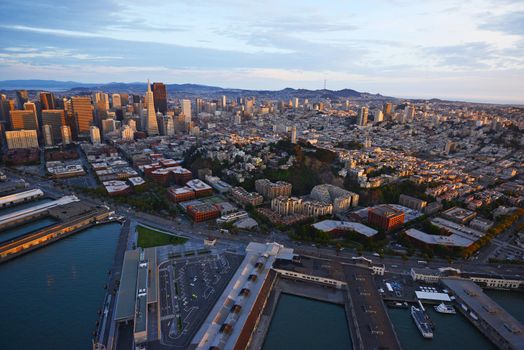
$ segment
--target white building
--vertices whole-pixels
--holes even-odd
[[[7,145],[9,150],[14,149],[35,148],[39,148],[37,132],[36,130],[17,130],[15,131],[6,131],[5,134]]]
[[[101,139],[100,132],[99,128],[95,126],[91,126],[90,129],[90,139],[92,144],[99,144],[101,143]]]

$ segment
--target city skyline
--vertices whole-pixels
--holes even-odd
[[[0,50],[0,75],[5,79],[47,79],[102,83],[114,81],[128,82],[141,81],[147,76],[153,81],[202,84],[232,88],[278,90],[287,87],[313,89],[322,89],[326,79],[328,89],[337,90],[346,88],[404,98],[437,98],[472,101],[522,104],[521,93],[524,89],[524,5],[518,1],[468,1],[458,5],[454,1],[417,3],[412,1],[374,1],[368,5],[351,2],[327,1],[320,6],[313,2],[266,2],[254,4],[247,8],[237,1],[164,4],[157,6],[135,2],[117,2],[92,3],[87,7],[81,2],[68,2],[67,7],[54,0],[25,5],[9,0],[0,5],[3,13],[11,13],[0,21],[0,32],[4,40]]]

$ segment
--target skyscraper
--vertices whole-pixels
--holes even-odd
[[[42,130],[43,130],[43,134],[45,146],[49,147],[54,145],[54,141],[52,129],[51,125],[48,124],[44,124]]]
[[[113,94],[112,97],[112,105],[113,109],[118,109],[122,108],[121,94]]]
[[[291,132],[291,142],[292,144],[296,144],[297,142],[297,131],[295,126],[293,126]]]
[[[191,111],[191,101],[188,99],[184,99],[181,101],[182,113],[185,117],[185,120],[186,124],[192,123],[191,122],[191,116],[192,118]]]
[[[48,124],[51,128],[51,134],[52,132],[54,142],[58,142],[61,138],[61,127],[66,125],[65,114],[64,110],[58,109],[49,109],[42,111],[42,123],[44,126]]]
[[[12,130],[20,130],[24,129],[29,130],[38,130],[38,123],[37,119],[36,114],[33,110],[14,110],[10,112],[11,126]]]
[[[390,102],[386,102],[388,103],[385,103],[383,108],[383,112],[386,117],[390,117],[392,113],[392,103]]]
[[[43,110],[55,109],[56,108],[54,95],[52,93],[48,92],[40,92],[40,96],[41,108]]]
[[[374,116],[374,121],[375,123],[382,122],[384,119],[384,115],[382,111],[380,110],[376,110]]]
[[[101,142],[100,132],[99,128],[95,126],[91,126],[90,129],[90,135],[91,143],[94,144],[100,144]]]
[[[159,133],[158,125],[156,116],[153,92],[151,90],[151,86],[148,79],[147,85],[147,89],[145,101],[146,102],[147,114],[145,120],[145,127],[147,132],[149,136],[158,135]]]
[[[361,110],[360,108],[359,113],[357,119],[357,124],[360,126],[365,126],[367,125],[368,117],[368,108],[366,107],[361,107]]]
[[[220,102],[220,106],[221,110],[226,110],[227,104],[227,99],[225,95],[223,95],[222,97],[221,95]]]
[[[154,104],[156,109],[155,112],[160,111],[163,115],[167,113],[167,94],[166,87],[163,83],[159,82],[155,82],[154,84],[153,82],[153,88]]]
[[[16,92],[16,98],[17,104],[19,109],[23,109],[23,107],[24,103],[28,102],[28,94],[27,90],[19,90],[17,91]]]
[[[90,127],[93,123],[93,107],[91,103],[91,98],[88,96],[75,96],[71,98],[71,105],[72,113],[78,135],[87,136],[90,131]]]
[[[5,136],[8,147],[9,150],[14,149],[39,148],[37,133],[37,130],[18,130],[16,131],[6,131]]]
[[[72,141],[72,136],[70,127],[67,125],[65,125],[61,127],[61,134],[62,144],[67,145],[71,143]]]

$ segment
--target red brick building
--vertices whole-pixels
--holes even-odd
[[[387,232],[392,230],[404,224],[405,217],[404,216],[404,212],[396,209],[388,205],[378,205],[368,210],[368,223],[373,226],[383,230]]]
[[[187,208],[187,213],[195,222],[199,222],[214,219],[219,217],[220,213],[219,209],[215,206],[210,204],[200,204],[196,205],[192,205]]]
[[[190,188],[186,187],[178,188],[170,187],[168,190],[168,195],[173,202],[177,203],[191,200],[195,198],[195,191]]]

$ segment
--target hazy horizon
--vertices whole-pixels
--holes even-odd
[[[316,1],[266,0],[246,5],[240,0],[163,2],[153,1],[92,0],[88,4],[79,0],[43,0],[36,2],[25,0],[5,0],[0,3],[0,11],[5,14],[0,20],[0,76],[4,79],[46,79],[91,82],[117,81],[128,82],[151,80],[180,82],[258,90],[278,90],[285,87],[321,89],[326,79],[328,89],[337,90],[347,88],[393,96],[430,96],[436,98],[523,103],[524,79],[524,2],[519,0],[432,0],[423,2],[412,0],[372,0],[368,2],[332,0]]]

